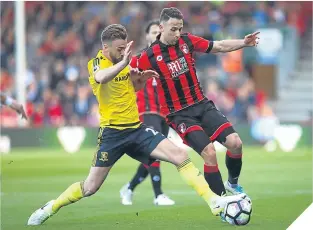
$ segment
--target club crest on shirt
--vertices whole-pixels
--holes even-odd
[[[156,60],[157,58],[157,61],[162,61],[162,59],[163,59],[161,55],[157,56]]]
[[[178,127],[178,131],[183,134],[184,133],[186,132],[186,127],[185,123],[181,123]]]
[[[181,45],[180,48],[183,53],[188,54],[189,50],[188,45],[187,47],[187,43],[186,45],[185,43]]]

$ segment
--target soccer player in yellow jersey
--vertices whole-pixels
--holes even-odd
[[[137,69],[131,69],[129,66],[131,55],[131,48],[132,42],[127,43],[127,33],[124,26],[118,24],[114,24],[105,28],[101,35],[102,49],[98,52],[97,56],[88,62],[89,80],[91,86],[99,104],[99,112],[101,116],[97,150],[95,154],[89,174],[85,180],[70,185],[58,198],[50,201],[33,213],[28,220],[28,225],[40,225],[50,217],[58,212],[62,207],[76,202],[85,197],[91,196],[98,191],[116,161],[125,153],[135,159],[145,164],[150,165],[156,158],[174,164],[182,177],[207,203],[214,215],[219,215],[223,210],[225,206],[228,202],[238,200],[244,198],[244,194],[234,196],[222,197],[217,195],[211,191],[203,176],[190,160],[186,151],[179,148],[161,134],[153,129],[146,126],[140,122],[136,102],[135,90],[139,90],[144,85],[144,81],[151,77],[158,77],[155,71],[149,70],[140,73]]]

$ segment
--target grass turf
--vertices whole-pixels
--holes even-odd
[[[212,216],[204,201],[196,195],[196,193],[183,182],[175,168],[167,163],[161,163],[163,179],[162,183],[164,192],[176,201],[176,205],[171,207],[157,207],[153,205],[153,193],[150,178],[137,188],[135,192],[133,206],[121,206],[119,198],[119,190],[133,175],[139,163],[125,156],[115,165],[106,181],[98,193],[73,205],[67,206],[43,225],[38,227],[26,227],[27,220],[31,213],[47,201],[55,198],[73,182],[80,181],[86,177],[93,155],[94,149],[83,149],[79,153],[70,155],[58,150],[48,149],[14,149],[11,154],[2,156],[1,223],[2,230],[36,229],[71,230],[88,229],[92,230],[107,229],[151,229],[155,230],[178,229],[229,229],[238,228],[222,222],[216,217]],[[242,175],[240,181],[253,201],[253,214],[250,224],[244,227],[239,227],[253,230],[260,229],[286,229],[305,209],[312,201],[312,149],[308,148],[299,149],[291,153],[285,153],[278,151],[271,153],[267,153],[260,147],[253,146],[244,148],[244,159]],[[224,154],[219,154],[219,166],[225,180],[227,173],[224,162]],[[190,156],[197,166],[202,170],[203,164],[200,157],[191,151]]]

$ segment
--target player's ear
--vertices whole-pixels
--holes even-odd
[[[109,46],[107,43],[104,43],[103,46],[103,51],[104,51],[108,50]]]
[[[163,23],[160,23],[159,27],[160,31],[160,33],[164,32],[164,27]]]

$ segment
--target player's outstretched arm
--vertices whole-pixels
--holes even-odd
[[[17,112],[17,113],[22,115],[22,119],[23,118],[27,120],[27,116],[25,111],[23,105],[19,104],[17,101],[10,97],[2,93],[0,95],[1,100],[1,104],[6,105],[10,107]]]
[[[250,47],[257,46],[259,41],[259,37],[258,36],[259,32],[255,32],[252,34],[246,35],[244,39],[230,40],[228,40],[214,41],[213,46],[211,51],[212,53],[225,52],[229,52],[244,48],[245,47]]]
[[[134,41],[132,41],[128,43],[125,50],[123,60],[109,68],[102,69],[96,72],[94,76],[96,81],[99,83],[104,84],[105,84],[110,81],[115,77],[129,64],[131,56],[131,46],[133,42]]]

